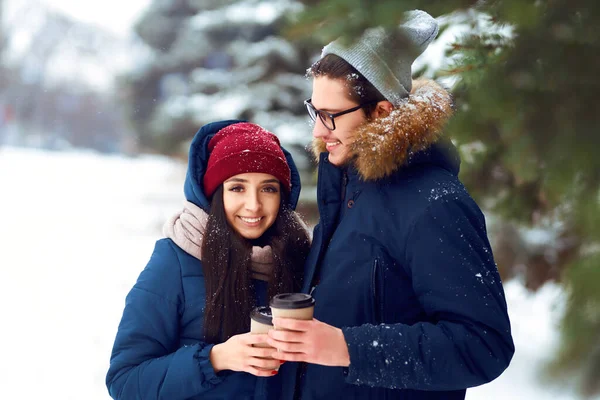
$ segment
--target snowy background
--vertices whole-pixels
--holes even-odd
[[[127,293],[150,256],[155,240],[161,237],[160,229],[164,220],[180,208],[185,165],[155,155],[133,158],[101,155],[90,152],[48,152],[37,150],[5,147],[0,149],[0,303],[4,322],[0,337],[3,349],[0,367],[0,398],[13,400],[41,398],[52,400],[109,400],[104,383],[112,345]],[[560,400],[577,399],[569,390],[554,391],[536,378],[545,356],[551,354],[557,339],[556,325],[562,302],[560,289],[550,283],[535,294],[528,294],[516,280],[505,284],[517,351],[510,367],[494,382],[468,391],[467,399],[497,399]]]
[[[90,151],[74,151],[71,142],[43,146],[39,137],[56,135],[44,117],[53,123],[60,119],[53,110],[42,110],[47,87],[66,79],[69,88],[76,77],[102,94],[115,90],[114,75],[136,65],[142,77],[154,68],[161,70],[160,80],[149,73],[148,82],[159,82],[164,93],[156,112],[156,127],[172,126],[187,114],[212,120],[235,115],[219,115],[218,101],[226,99],[230,112],[256,111],[251,120],[267,125],[290,142],[303,141],[309,129],[301,102],[310,86],[302,75],[291,76],[288,70],[304,70],[309,62],[282,40],[234,41],[230,44],[239,58],[235,77],[212,66],[197,67],[198,41],[218,47],[213,41],[223,36],[210,20],[228,16],[230,24],[245,22],[250,27],[228,27],[244,37],[289,9],[270,7],[278,1],[262,1],[252,18],[240,18],[251,13],[231,0],[213,1],[223,7],[216,12],[192,17],[187,23],[171,22],[182,30],[172,52],[150,56],[145,48],[133,45],[131,26],[147,6],[156,10],[168,3],[155,0],[107,0],[96,4],[77,0],[5,0],[3,19],[12,34],[5,61],[21,64],[18,76],[26,85],[38,84],[38,91],[23,95],[23,86],[16,85],[0,97],[0,105],[11,102],[17,94],[23,108],[36,100],[39,110],[33,119],[46,128],[41,132],[28,132],[27,141],[17,135],[27,130],[14,119],[0,128],[0,308],[4,322],[0,334],[2,349],[0,368],[0,399],[110,400],[104,382],[111,350],[126,295],[147,262],[165,219],[181,207],[185,164],[163,157],[142,155],[133,158],[117,154],[129,148],[123,143],[110,156]],[[578,398],[569,388],[553,389],[537,377],[546,357],[553,355],[558,337],[557,326],[564,299],[560,288],[550,283],[532,295],[518,281],[509,281],[505,286],[517,352],[509,368],[494,382],[468,391],[467,400],[486,399],[570,400]],[[462,26],[447,30],[415,64],[415,68],[441,69],[445,43],[465,30]],[[179,58],[192,61],[191,87],[183,85],[170,63]],[[124,125],[113,138],[125,142],[129,133]],[[82,99],[67,91],[73,108]],[[305,186],[303,198],[315,198],[312,189]],[[268,70],[277,61],[283,68],[276,74]],[[61,148],[60,152],[14,146]],[[209,96],[203,93],[206,86],[219,88]],[[290,117],[288,111],[297,105],[301,112]],[[96,120],[88,119],[83,124],[88,131]],[[231,81],[247,87],[237,91]],[[91,112],[107,118],[96,107]],[[276,103],[281,112],[271,111]],[[104,112],[115,111],[104,105]],[[63,12],[67,20],[55,14]],[[270,80],[258,79],[265,74]]]

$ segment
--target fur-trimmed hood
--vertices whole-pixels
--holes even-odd
[[[367,122],[357,128],[354,135],[355,139],[350,148],[354,165],[363,180],[368,181],[376,180],[389,176],[408,163],[412,155],[429,148],[441,138],[444,127],[453,112],[451,94],[432,80],[420,79],[414,81],[411,93],[405,100],[386,117]],[[326,152],[325,143],[321,140],[313,140],[313,151],[317,159],[322,152]]]

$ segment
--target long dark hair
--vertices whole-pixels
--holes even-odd
[[[250,327],[249,318],[250,313],[255,304],[251,286],[251,258],[252,246],[261,246],[270,245],[273,251],[274,263],[268,282],[268,298],[280,293],[293,292],[300,290],[304,263],[310,247],[310,240],[307,232],[295,213],[287,203],[287,193],[282,190],[280,208],[275,222],[259,239],[251,240],[245,239],[232,229],[227,221],[223,201],[223,184],[215,192],[211,201],[211,207],[202,246],[202,260],[206,291],[206,297],[204,315],[204,331],[205,341],[209,343],[220,343],[237,334],[248,332]]]
[[[348,83],[349,93],[350,100],[359,103],[374,102],[372,103],[361,108],[368,120],[377,106],[377,102],[387,100],[362,74],[346,61],[337,55],[332,54],[328,54],[315,62],[307,71],[307,77],[315,77],[324,76],[333,79],[343,80]]]

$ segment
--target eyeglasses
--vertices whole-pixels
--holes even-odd
[[[304,103],[310,117],[313,122],[316,122],[317,115],[321,121],[326,128],[330,130],[336,130],[335,122],[335,118],[355,111],[360,109],[364,107],[379,102],[377,101],[372,101],[360,104],[357,106],[334,114],[321,110],[316,109],[312,104],[312,99],[308,99],[304,101]]]

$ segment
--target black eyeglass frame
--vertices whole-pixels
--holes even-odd
[[[336,129],[335,118],[358,110],[368,105],[374,104],[380,102],[376,100],[364,103],[362,103],[355,107],[336,113],[330,113],[326,111],[316,109],[312,104],[312,99],[310,98],[304,101],[304,105],[306,106],[309,116],[313,122],[316,122],[316,117],[317,115],[326,128],[332,131]],[[324,119],[323,114],[330,118],[333,126],[329,127],[327,123]],[[315,116],[311,113],[311,109],[314,112]]]

